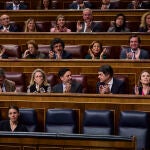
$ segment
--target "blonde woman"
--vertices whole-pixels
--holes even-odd
[[[88,53],[85,57],[85,59],[106,59],[107,57],[107,52],[108,52],[106,48],[102,49],[102,44],[98,41],[94,41],[90,44]]]
[[[71,30],[66,27],[65,18],[63,15],[58,15],[56,19],[56,24],[52,29],[51,27],[50,32],[71,32]]]
[[[47,82],[47,78],[45,72],[41,69],[35,69],[32,74],[31,76],[30,85],[28,87],[27,92],[30,93],[50,93],[51,91],[51,87],[49,83]]]
[[[141,18],[141,23],[139,28],[139,32],[150,32],[150,12],[147,12],[143,14]]]
[[[36,23],[34,19],[33,18],[29,18],[25,23],[25,27],[24,32],[37,32]]]

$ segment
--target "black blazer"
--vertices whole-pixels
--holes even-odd
[[[0,131],[11,131],[10,123],[9,120],[4,120],[0,122]],[[17,125],[17,126],[14,131],[15,132],[27,132],[27,130],[25,126],[19,122]]]
[[[73,3],[69,5],[69,9],[77,9],[78,8],[78,4],[73,2]],[[92,8],[92,4],[89,2],[84,2],[85,9],[86,8]]]
[[[20,3],[19,8],[19,10],[26,10],[27,9],[27,5],[26,5],[22,3]],[[13,4],[11,2],[11,4],[6,6],[6,10],[13,10]]]
[[[37,91],[36,86],[34,83],[33,85],[29,86],[28,87],[27,92],[30,93],[40,93],[40,91]],[[43,85],[41,86],[40,89],[43,88],[43,93],[47,93],[51,91],[51,88],[49,84],[45,85],[47,86]]]
[[[66,51],[64,49],[62,52],[62,59],[72,59],[72,55]],[[54,59],[56,59],[56,55],[54,53]]]
[[[111,89],[111,93],[114,94],[126,94],[126,89],[125,82],[121,80],[114,78],[113,79],[113,84]],[[96,93],[99,93],[99,86],[104,84],[101,82],[97,82],[96,89]]]
[[[91,31],[94,32],[102,32],[102,28],[98,22],[92,22],[91,27]],[[79,32],[84,32],[85,24],[84,22],[81,23],[82,27],[82,30]]]
[[[14,24],[10,24],[9,31],[10,32],[19,32],[19,31],[18,27]],[[5,29],[4,28],[1,24],[0,29],[1,30]]]
[[[81,84],[80,84],[77,82],[73,80],[71,86],[71,93],[82,93],[82,88]],[[60,84],[56,84],[52,89],[52,92],[57,93],[63,93],[63,86],[61,82]]]
[[[143,95],[142,94],[143,87],[139,86],[138,88],[139,92],[139,95]],[[134,87],[133,93],[135,94],[135,89]],[[150,95],[150,91],[149,94],[147,95]]]

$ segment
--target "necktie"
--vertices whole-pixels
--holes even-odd
[[[136,59],[135,55],[135,51],[133,51],[133,55],[132,59]]]
[[[86,32],[91,32],[91,28],[87,27],[85,31]]]

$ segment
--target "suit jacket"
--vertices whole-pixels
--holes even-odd
[[[19,32],[19,31],[18,27],[14,24],[10,24],[9,31],[10,32]],[[5,29],[4,28],[1,24],[0,29],[1,30]]]
[[[116,32],[116,28],[113,26],[114,27],[109,27],[108,31],[106,32]],[[123,30],[122,28],[120,32],[130,32],[129,28],[125,27]]]
[[[62,59],[72,59],[72,55],[66,51],[64,49],[62,52]],[[56,59],[56,55],[54,53],[54,59]]]
[[[139,5],[137,9],[150,9],[150,4],[144,3],[142,3],[140,7]],[[131,3],[129,3],[127,7],[127,9],[133,9],[133,4]]]
[[[119,6],[115,4],[111,3],[110,4],[109,9],[118,9]]]
[[[139,91],[139,95],[142,95],[143,87],[139,86],[138,89]],[[133,93],[135,94],[135,89],[134,87]],[[150,95],[150,92],[147,94]]]
[[[9,120],[4,120],[0,122],[0,131],[13,131],[11,129]],[[15,132],[27,132],[27,130],[25,126],[19,122],[18,122],[17,126],[14,131]]]
[[[138,32],[148,32],[148,28],[146,27],[147,28],[141,27],[139,27]]]
[[[43,93],[50,93],[51,90],[51,88],[49,84],[46,85],[43,85],[40,87],[40,90],[42,88],[42,92],[41,91],[37,91],[37,89],[36,89],[36,85],[34,84],[33,85],[29,85],[27,91],[28,93],[40,93],[41,92],[41,93],[43,92]],[[46,91],[44,92],[44,91]]]
[[[69,5],[69,9],[77,9],[78,8],[78,4],[75,2],[73,2],[73,3]],[[89,2],[84,2],[85,9],[86,8],[92,8],[92,4]]]
[[[26,5],[22,3],[20,3],[19,8],[19,10],[26,10],[27,9],[27,5]],[[10,4],[6,6],[6,10],[13,10],[13,3]]]
[[[81,84],[80,84],[77,82],[73,80],[72,79],[71,89],[71,93],[82,93],[82,88]],[[61,82],[60,84],[56,84],[52,89],[52,92],[57,93],[63,93],[63,85]]]
[[[91,31],[94,32],[102,32],[102,28],[98,22],[92,22],[91,27]],[[81,22],[82,28],[83,29],[79,32],[84,32],[85,25],[84,21],[82,24]]]
[[[143,49],[142,48],[139,56],[139,59],[149,59],[149,55],[148,51],[147,51]],[[131,52],[131,49],[129,48],[125,49],[122,49],[121,53],[120,54],[120,59],[126,59],[127,57],[126,53]]]
[[[15,84],[16,83],[7,79],[5,79],[4,82],[4,86],[6,90],[6,92],[14,92],[16,89]]]
[[[126,94],[126,89],[125,82],[121,80],[114,78],[113,79],[113,84],[111,89],[111,93],[114,94]],[[97,82],[96,89],[96,93],[99,93],[99,86],[104,84],[101,82]]]

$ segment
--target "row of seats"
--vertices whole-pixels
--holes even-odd
[[[75,1],[72,0],[68,1],[62,0],[60,3],[60,0],[59,1],[57,0],[51,0],[50,3],[50,9],[69,9],[69,5],[73,2]],[[126,9],[128,4],[129,4],[130,1],[121,1],[117,0],[119,1],[114,1],[110,2],[116,7],[114,8],[122,9]],[[90,0],[90,2],[92,5],[92,9],[99,9],[101,5],[101,2],[96,0]],[[26,4],[28,9],[36,9],[41,7],[39,6],[35,6],[31,3],[33,2],[28,1],[27,3],[27,0],[24,2],[23,0],[23,4],[24,3]],[[11,1],[4,1],[6,2],[2,2],[0,3],[1,5],[0,9],[5,9],[7,6],[8,5],[13,2]],[[144,0],[144,3],[149,4],[149,1],[148,0]],[[84,2],[89,1],[87,0]],[[41,1],[42,3],[42,0]]]
[[[149,132],[150,124],[149,119],[149,115],[147,112],[133,111],[122,111],[120,115],[120,119],[118,129],[118,135],[123,136],[135,136],[137,139],[137,150],[147,149],[149,145],[148,144],[148,139],[150,136]],[[83,134],[91,135],[113,135],[114,133],[114,116],[115,118],[113,111],[107,110],[87,110],[84,112],[83,121]],[[51,133],[65,133],[69,134],[74,133],[78,133],[78,127],[77,123],[78,118],[75,110],[69,109],[48,109],[46,115],[45,127],[45,131]],[[29,132],[36,132],[38,126],[36,113],[34,109],[30,109],[24,108],[25,109],[20,109],[20,118],[22,122],[27,128]]]
[[[5,73],[6,79],[8,79],[15,82],[16,86],[16,91],[19,92],[25,92],[27,91],[27,87],[26,83],[29,83],[29,80],[28,82],[24,74],[25,73],[17,72],[7,72]],[[82,93],[94,93],[92,92],[96,93],[96,83],[92,83],[95,84],[95,90],[91,89],[91,91],[88,85],[88,80],[86,75],[76,74],[77,75],[72,75],[72,80],[74,80],[82,85]],[[59,79],[57,76],[57,75],[50,73],[52,74],[47,74],[47,80],[49,84],[50,82],[51,87],[52,87],[61,81]],[[116,75],[114,76],[120,80],[123,80],[125,82],[126,86],[126,92],[124,93],[132,93],[132,91],[129,91],[128,86],[129,88],[129,80],[127,76],[121,75]]]
[[[26,92],[27,90],[27,85],[24,83],[29,83],[29,81],[26,81],[25,76],[23,73],[19,72],[7,72],[5,73],[6,79],[8,79],[14,81],[16,85],[16,91],[19,92]],[[83,88],[83,91],[81,92],[86,93],[88,92],[87,77],[84,75],[72,75],[72,79],[75,80],[81,84]],[[47,78],[48,82],[52,87],[58,83],[59,81],[58,77],[56,76],[58,75],[52,74],[47,74]]]
[[[22,45],[8,44],[3,44],[2,46],[6,49],[5,53],[8,57],[10,59],[22,58],[22,56],[23,52],[27,49],[26,45]],[[87,45],[66,45],[65,48],[66,51],[72,54],[72,58],[75,59],[84,59],[85,57],[88,53],[89,46]],[[120,54],[121,50],[125,48],[129,48],[129,46],[127,45],[123,45],[119,46],[103,46],[103,48],[107,48],[108,50],[108,54],[107,58],[112,59],[118,59],[120,58]],[[50,49],[50,45],[42,44],[38,44],[38,51],[40,51],[40,52],[45,54],[47,56],[49,53]],[[146,50],[150,51],[150,46],[142,46],[140,47]]]
[[[54,27],[56,23],[56,21],[36,21],[36,27],[38,32],[50,32],[50,28]],[[139,27],[140,23],[139,21],[133,22],[135,21],[126,21],[126,25],[130,30],[132,32],[138,32]],[[113,25],[113,21],[111,19],[110,22],[106,21],[94,21],[98,23],[101,28],[101,32],[107,32],[108,28]],[[71,29],[72,32],[76,32],[77,30],[76,25],[77,27],[77,22],[75,21],[66,21],[66,28],[67,26],[70,30]],[[14,24],[18,27],[18,28],[20,32],[24,32],[25,24],[25,22],[17,21],[12,21],[9,23]]]

